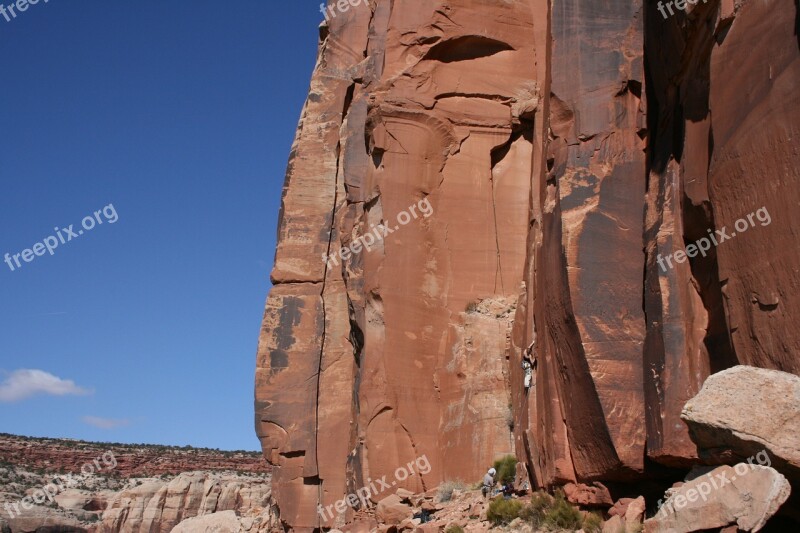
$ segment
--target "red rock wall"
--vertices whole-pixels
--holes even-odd
[[[513,452],[523,461],[534,486],[589,480],[633,481],[650,476],[654,465],[685,466],[697,458],[679,414],[708,374],[740,362],[799,373],[795,333],[798,233],[790,215],[797,202],[798,44],[792,0],[705,3],[667,19],[640,0],[599,3],[588,0],[543,1],[437,0],[428,2],[376,0],[338,13],[322,30],[319,57],[287,170],[275,266],[259,345],[256,381],[256,426],[267,458],[274,466],[274,493],[284,524],[300,531],[340,524],[352,518],[352,509],[328,521],[317,515],[317,505],[326,506],[425,454],[432,470],[397,484],[416,492],[450,479],[475,480],[496,457]],[[773,219],[701,256],[662,271],[658,259],[766,205]],[[326,263],[322,259],[386,223],[393,230],[400,212],[428,205],[432,214],[415,218],[366,250]],[[522,351],[532,343],[536,364],[534,386],[527,393],[522,386]]]

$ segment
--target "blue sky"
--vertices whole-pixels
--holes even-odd
[[[318,2],[258,0],[225,1],[189,0],[127,2],[43,0],[9,22],[0,17],[0,41],[3,96],[0,105],[0,227],[0,254],[17,254],[72,224],[77,234],[83,218],[111,204],[118,220],[99,214],[104,223],[32,261],[0,265],[0,432],[92,440],[201,446],[225,449],[259,449],[253,426],[253,379],[257,338],[274,255],[277,216],[287,158],[315,60],[320,15]]]

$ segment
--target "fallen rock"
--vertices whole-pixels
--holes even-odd
[[[412,507],[401,502],[401,498],[395,494],[385,498],[378,503],[376,509],[376,515],[379,521],[386,524],[394,525],[401,524],[404,520],[412,518],[413,513]]]
[[[563,488],[568,501],[574,504],[586,507],[611,507],[614,503],[609,491],[604,485],[598,482],[594,482],[591,486],[580,483],[568,483]]]
[[[621,531],[625,530],[625,523],[623,518],[619,515],[613,515],[610,519],[606,521],[603,525],[602,533],[618,533]]]
[[[359,519],[352,523],[342,527],[342,528],[340,533],[370,533],[370,532],[378,529],[378,523],[373,519]]]
[[[740,463],[733,467],[725,465],[693,478],[678,488],[670,489],[668,499],[661,506],[657,514],[644,522],[644,533],[679,533],[724,527],[735,524],[743,531],[759,531],[788,498],[791,490],[787,479],[771,467]]]
[[[443,505],[440,503],[437,504],[427,500],[423,500],[419,506],[420,509],[433,513],[442,509]]]
[[[619,499],[609,511],[610,519],[603,524],[602,533],[636,533],[641,531],[646,506],[644,497],[640,497],[636,499],[626,498]]]
[[[402,488],[398,488],[400,489],[397,489],[396,494],[402,501],[409,502],[411,501],[411,498],[415,495],[412,492]]]
[[[469,511],[469,518],[475,518],[483,516],[486,505],[482,502],[475,502],[470,506]]]
[[[422,524],[420,519],[409,518],[404,520],[399,524],[398,528],[400,531],[409,530],[415,530],[418,525]]]
[[[629,503],[624,516],[627,530],[631,530],[640,531],[646,508],[646,503],[644,497],[641,496]]]
[[[615,503],[608,511],[608,515],[611,517],[616,516],[620,516],[624,517],[628,507],[630,503],[635,500],[631,498],[622,498]]]
[[[765,450],[775,459],[775,464],[767,463],[795,478],[800,478],[800,377],[789,373],[746,366],[737,366],[709,376],[699,393],[685,404],[681,417],[689,427],[692,438],[706,455],[713,457],[719,454],[719,448],[729,448],[741,460]]]

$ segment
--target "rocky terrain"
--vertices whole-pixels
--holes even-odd
[[[256,373],[256,430],[273,471],[274,496],[285,530],[310,531],[353,524],[388,493],[363,506],[334,506],[344,497],[424,456],[431,470],[397,481],[397,486],[419,495],[455,479],[478,481],[495,458],[511,453],[519,460],[517,486],[550,491],[571,484],[603,483],[613,499],[644,497],[650,513],[664,493],[702,467],[735,466],[765,448],[777,457],[759,482],[763,506],[743,511],[733,490],[722,511],[698,513],[723,528],[749,512],[758,518],[738,524],[756,530],[775,511],[794,507],[778,475],[796,484],[790,450],[761,431],[793,422],[772,386],[789,378],[733,378],[738,392],[760,383],[756,407],[770,411],[769,421],[733,420],[721,409],[697,420],[690,402],[711,376],[737,366],[800,374],[800,332],[791,319],[800,312],[800,228],[793,216],[800,203],[800,50],[797,3],[790,0],[713,0],[685,5],[672,16],[662,16],[655,2],[566,0],[371,0],[355,8],[336,1],[320,31],[319,55],[291,153],[284,188],[275,264],[260,337]],[[531,387],[524,387],[526,357],[532,368]],[[717,391],[714,406],[731,400]],[[322,517],[317,506],[335,511]]]
[[[46,472],[79,472],[81,467],[108,452],[113,454],[117,465],[112,470],[113,475],[122,478],[173,475],[192,470],[228,470],[245,473],[266,474],[271,472],[271,468],[259,453],[240,451],[223,451],[186,446],[182,448],[158,445],[134,445],[111,443],[96,443],[65,439],[40,438],[24,437],[0,433],[0,461]]]
[[[222,515],[228,522],[237,524],[235,531],[257,532],[270,531],[275,522],[271,496],[271,476],[268,466],[259,454],[251,452],[225,452],[217,450],[145,445],[129,445],[87,442],[59,439],[36,439],[2,434],[0,438],[0,531],[15,533],[44,532],[75,532],[110,533],[137,532],[166,533],[189,519],[215,521]]]

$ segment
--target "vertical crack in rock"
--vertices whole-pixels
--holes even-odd
[[[321,335],[317,375],[314,427],[315,435],[315,474],[318,480],[318,490],[319,494],[317,506],[324,503],[322,479],[319,464],[319,411],[322,404],[320,400],[321,382],[326,344],[328,318],[325,297],[330,262],[326,262],[323,271],[322,285],[320,291],[321,321]],[[330,257],[333,252],[332,245],[334,241],[336,217],[339,207],[339,179],[341,163],[341,143],[337,143],[335,151],[335,164],[333,190],[333,201],[330,213],[331,224],[328,239],[326,256]],[[355,84],[351,83],[346,91],[341,116],[341,124],[345,123],[352,101],[355,88]]]

